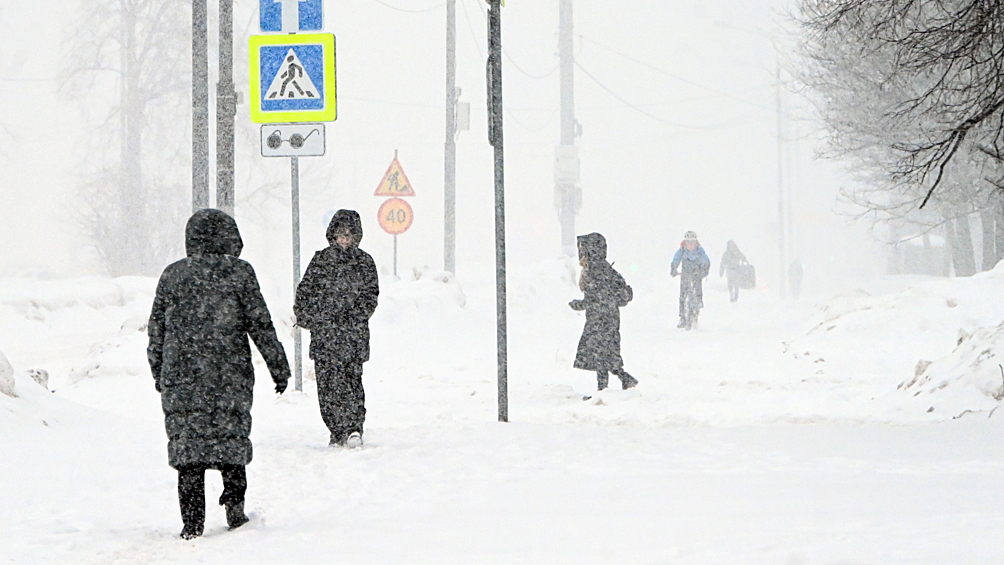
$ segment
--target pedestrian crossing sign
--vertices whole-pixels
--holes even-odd
[[[334,34],[315,33],[310,34],[262,35],[251,36],[249,42],[251,120],[255,123],[293,123],[334,121],[336,117],[335,41]]]

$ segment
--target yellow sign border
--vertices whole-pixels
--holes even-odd
[[[256,123],[294,123],[335,121],[337,117],[336,90],[335,35],[329,33],[311,33],[307,34],[253,35],[249,37],[249,70],[250,84],[249,95],[251,122]],[[324,92],[325,108],[320,110],[304,110],[262,111],[261,106],[260,48],[264,46],[283,45],[301,45],[304,44],[321,44],[324,51]]]

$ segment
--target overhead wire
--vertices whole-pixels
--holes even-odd
[[[381,0],[373,0],[373,1],[386,7],[398,11],[408,13],[422,13],[431,11],[436,10],[444,6],[445,6],[445,2],[433,6],[428,8],[420,9],[406,9],[397,7]]]

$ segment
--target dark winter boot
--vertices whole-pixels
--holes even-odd
[[[185,540],[191,540],[195,538],[200,537],[203,533],[203,527],[199,525],[190,525],[186,524],[180,534],[180,537]]]
[[[329,447],[341,447],[345,446],[346,440],[346,434],[343,432],[337,433],[333,431],[330,435],[329,443]]]
[[[244,514],[244,503],[242,502],[230,503],[226,505],[226,517],[228,526],[231,531],[249,522],[249,518]]]
[[[685,318],[681,316],[678,324],[677,327],[679,329],[685,328],[687,326],[687,322]]]
[[[637,379],[633,378],[630,374],[625,373],[622,375],[620,375],[622,385],[622,389],[625,390],[635,387],[638,383]]]
[[[346,447],[353,449],[361,447],[363,443],[361,434],[357,431],[352,431],[348,436],[345,441]]]

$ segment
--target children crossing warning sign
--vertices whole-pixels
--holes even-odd
[[[249,42],[251,120],[256,123],[294,123],[334,121],[336,116],[335,43],[334,34],[316,33],[309,34],[265,35],[251,36]]]

